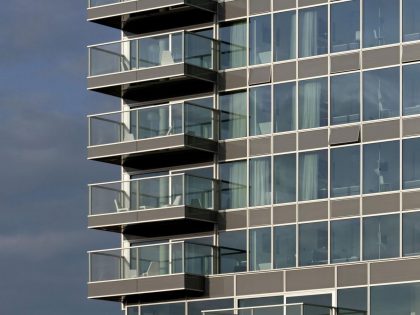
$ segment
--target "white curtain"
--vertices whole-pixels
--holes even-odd
[[[230,31],[230,36],[231,42],[229,58],[229,68],[233,68],[240,67],[246,65],[246,23],[239,23],[231,26]]]
[[[300,129],[311,128],[320,126],[321,110],[322,83],[318,80],[309,80],[311,81],[301,82],[299,94],[300,94],[299,101],[299,112],[300,122],[299,127]]]
[[[318,183],[319,177],[319,165],[318,161],[319,157],[315,151],[314,153],[305,153],[300,160],[301,166],[300,164],[301,175],[299,179],[300,181],[299,185],[300,187],[300,200],[308,200],[317,199],[318,195],[319,181]]]
[[[317,39],[318,29],[318,15],[317,11],[313,10],[306,10],[301,13],[300,18],[301,38],[299,43],[300,57],[305,57],[309,56],[316,55],[318,50],[318,43]]]
[[[231,182],[230,197],[230,203],[229,208],[240,208],[246,206],[246,162],[237,162],[231,164],[230,174],[229,179],[230,184]]]
[[[296,14],[293,14],[290,19],[290,36],[288,45],[289,47],[289,57],[290,59],[294,59],[296,56]]]
[[[269,158],[261,158],[257,159],[250,160],[250,206],[255,206],[269,204],[271,201],[271,178],[270,173],[271,169],[270,160]]]

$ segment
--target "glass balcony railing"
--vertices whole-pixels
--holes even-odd
[[[127,248],[98,251],[89,252],[89,282],[117,280],[155,276],[181,274],[185,273],[197,275],[208,275],[213,273],[215,265],[216,249],[214,246],[188,242],[181,241],[175,242],[139,246]]]
[[[115,112],[97,115],[88,116],[89,132],[89,146],[93,146],[116,143],[182,134],[187,134],[206,139],[215,139],[215,124],[217,113],[214,109],[194,104],[190,102],[186,103],[167,104],[158,106],[146,107],[120,112]]]
[[[188,206],[196,208],[214,210],[215,208],[215,202],[216,180],[207,178],[184,174],[171,175],[145,178],[126,181],[89,185],[89,214],[94,215],[119,213],[119,212],[184,206]]]
[[[175,33],[145,37],[125,41],[121,41],[97,45],[89,47],[89,76],[93,76],[124,72],[132,70],[143,69],[174,64],[181,63],[185,63],[211,70],[215,70],[214,57],[216,55],[217,41],[213,39],[189,32],[178,32]]]
[[[130,2],[135,1],[137,0],[88,0],[88,6],[89,8],[114,4],[125,2]]]

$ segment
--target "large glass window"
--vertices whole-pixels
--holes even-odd
[[[270,63],[272,59],[271,57],[272,53],[271,44],[271,15],[262,15],[264,16],[251,17],[249,24],[249,40],[250,50],[249,48],[250,57],[249,57],[251,65],[259,64]]]
[[[241,21],[229,23],[221,24],[219,32],[220,34],[220,69],[224,70],[224,69],[241,67],[246,65],[246,28],[247,24],[246,21]]]
[[[250,128],[250,134],[251,136],[271,133],[271,84],[266,86],[261,86],[250,89],[249,101],[250,111],[250,122],[249,120]]]
[[[287,155],[274,156],[274,203],[283,203],[292,202],[296,201],[296,154],[287,154]]]
[[[359,288],[341,289],[337,290],[337,306],[340,308],[346,308],[350,309],[363,311],[367,311],[367,287],[357,287]]]
[[[271,203],[271,161],[270,157],[266,157],[262,158],[250,159],[249,182],[250,206],[257,206],[269,204]]]
[[[274,14],[274,61],[281,61],[290,59],[294,59],[296,56],[296,14],[294,10]]]
[[[367,194],[387,191],[398,190],[399,188],[399,175],[400,173],[399,168],[400,162],[399,145],[399,141],[390,141],[364,145],[363,148],[363,193]]]
[[[257,229],[251,229],[249,232],[249,242],[250,264],[250,270],[262,270],[271,269],[271,228],[259,228]]]
[[[327,6],[319,6],[311,8],[299,10],[299,57],[307,57],[317,55],[326,54],[328,51],[328,13]]]
[[[360,4],[359,0],[352,0],[350,1],[344,2],[331,5],[331,52],[338,52],[357,49],[360,49]]]
[[[415,138],[411,139],[403,140],[403,189],[411,189],[420,187],[420,138]]]
[[[403,0],[403,41],[409,41],[420,40],[420,19],[418,18],[420,15],[420,6],[418,0]]]
[[[328,262],[328,222],[319,222],[317,223],[313,223],[303,224],[299,225],[299,265],[302,266],[310,265],[327,264]]]
[[[285,268],[292,267],[296,266],[296,225],[287,225],[285,226],[280,226],[274,227],[274,268]]]
[[[168,304],[160,303],[162,304],[149,305],[145,305],[141,306],[141,315],[171,315],[175,314],[177,315],[181,315],[185,313],[185,303],[172,303]]]
[[[381,216],[367,217],[363,219],[363,260],[379,259],[397,257],[399,256],[399,215],[387,215]]]
[[[220,138],[224,140],[225,139],[230,139],[234,138],[245,137],[247,134],[246,126],[247,126],[247,92],[236,92],[234,93],[224,94],[220,95],[219,101],[220,109]]]
[[[370,47],[391,44],[399,42],[399,0],[369,0],[367,1],[363,1],[363,27],[363,47]]]
[[[299,82],[299,129],[313,128],[317,127],[326,126],[328,123],[328,83],[327,78],[319,78]]]
[[[420,64],[414,64],[408,65],[403,67],[403,115],[409,115],[420,114]],[[420,8],[420,2],[419,5]]]
[[[274,85],[274,132],[282,132],[296,130],[296,83],[287,83]]]
[[[299,156],[299,201],[318,199],[327,198],[328,194],[328,155],[327,150],[322,150],[318,151],[314,151],[302,153]]]
[[[202,315],[202,310],[206,310],[229,309],[234,307],[233,306],[234,302],[233,299],[209,299],[205,300],[199,301],[194,301],[188,302],[188,315]]]
[[[347,220],[340,220],[331,222],[331,262],[336,263],[354,261],[360,260],[360,219],[349,219]]]
[[[357,146],[344,147],[331,150],[331,163],[330,167],[331,173],[331,197],[340,197],[360,194],[360,148],[357,144]]]
[[[285,302],[283,296],[272,296],[270,297],[248,298],[238,300],[238,308],[247,308],[249,309],[238,310],[238,315],[278,315],[283,309],[281,305]],[[258,308],[258,306],[270,306],[272,307],[262,307]],[[273,305],[278,305],[274,307]]]
[[[232,162],[220,164],[221,195],[221,208],[224,209],[241,208],[246,207],[247,193],[247,165],[246,161],[236,161]]]
[[[370,290],[370,315],[384,315],[407,314],[413,315],[416,314],[420,314],[420,283],[409,283],[407,284],[388,285],[378,286],[372,286]]]
[[[407,256],[418,255],[420,254],[420,212],[416,212],[412,213],[407,213],[403,215],[403,256]]]
[[[330,102],[331,109],[331,125],[345,124],[360,121],[360,73],[352,73],[350,74],[340,75],[331,77],[331,97],[330,95],[331,103]]]
[[[391,68],[388,68],[363,72],[363,121],[399,116],[400,93],[399,85],[400,87],[400,71],[398,67]]]
[[[246,235],[246,230],[239,231],[222,231],[219,233],[220,261],[220,273],[241,272],[246,271],[247,265],[246,242],[247,244]]]

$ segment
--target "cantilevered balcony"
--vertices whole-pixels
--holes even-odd
[[[88,7],[88,20],[94,22],[126,31],[130,32],[141,33],[151,32],[180,27],[204,23],[213,21],[217,8],[217,0],[89,0]]]
[[[144,107],[127,111],[88,116],[89,124],[89,135],[88,158],[94,160],[139,168],[152,168],[172,166],[178,162],[199,162],[212,160],[214,155],[217,151],[217,110],[189,102],[155,106]]]
[[[138,299],[151,301],[156,300],[162,300],[180,297],[200,295],[204,293],[205,287],[204,275],[214,274],[217,263],[216,247],[208,245],[181,241],[115,249],[89,252],[89,273],[88,294],[89,298],[122,301],[130,301],[130,299]]]
[[[88,89],[141,102],[207,92],[213,91],[214,85],[217,79],[216,59],[218,46],[217,40],[189,32],[177,32],[175,33],[165,34],[97,45],[89,47],[89,66]]]
[[[137,179],[129,181],[95,184],[89,186],[89,228],[120,232],[143,236],[157,236],[179,234],[213,230],[214,225],[217,221],[219,188],[216,180],[184,174],[170,175]]]

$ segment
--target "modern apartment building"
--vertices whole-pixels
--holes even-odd
[[[88,298],[116,301],[125,315],[323,315],[331,314],[404,315],[420,314],[420,0],[89,0],[88,20],[121,30],[121,39],[115,42],[89,46],[88,89],[121,99],[121,111],[89,115],[89,159],[108,163],[121,168],[121,177],[112,182],[89,185],[89,228],[121,234],[121,248],[89,252]]]

